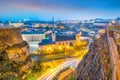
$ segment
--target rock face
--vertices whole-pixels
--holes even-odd
[[[93,40],[95,41],[91,44],[89,52],[85,55],[83,59],[79,64],[77,68],[77,73],[76,80],[111,80],[111,74],[112,76],[111,70],[110,63],[111,65],[110,58],[109,50],[108,46],[109,48],[107,41],[106,33],[102,35],[101,36],[99,39]]]
[[[29,72],[32,65],[32,61],[29,55],[29,46],[27,42],[23,41],[22,37],[20,33],[19,29],[15,28],[1,28],[0,31],[0,80],[9,80],[7,79],[12,80],[21,79],[21,78],[24,74]]]
[[[120,55],[120,45],[116,45],[118,46],[118,51]]]

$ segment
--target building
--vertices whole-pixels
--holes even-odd
[[[4,27],[4,24],[2,23],[0,23],[0,27]]]
[[[94,32],[96,31],[91,31],[88,33],[90,37],[94,37],[96,33]]]
[[[102,27],[104,27],[109,24],[110,21],[108,20],[101,20],[99,21],[95,21],[93,24],[93,26]]]
[[[62,20],[61,22],[65,24],[77,24],[81,21],[79,20]]]
[[[28,42],[35,41],[40,41],[45,38],[45,34],[43,32],[35,31],[32,31],[28,32],[22,32],[23,41],[24,40]]]
[[[17,27],[24,27],[24,23],[9,23],[10,26]]]
[[[62,50],[63,52],[65,48],[69,49],[72,45],[73,46],[76,41],[80,40],[81,33],[76,34],[74,33],[69,32],[59,33],[55,33],[54,29],[54,25],[53,23],[52,32],[52,33],[46,35],[46,38],[44,39],[38,44],[39,50],[44,51],[44,53],[53,53],[55,50],[59,52],[60,51],[61,52]],[[54,23],[54,18],[53,21]]]
[[[82,35],[81,33],[80,40],[88,40],[90,37],[88,33],[88,32],[81,31]]]
[[[110,31],[114,31],[115,32],[120,33],[120,18],[118,17],[117,19],[113,20],[108,24],[108,28]]]
[[[69,47],[74,45],[75,42],[78,38],[80,41],[80,34],[74,35],[76,34],[58,34],[54,35],[54,36],[53,38],[52,34],[50,34],[49,37],[47,37],[41,41],[38,45],[39,46],[39,50],[45,51],[45,54],[47,52],[48,53],[52,53],[54,50],[61,51],[65,48],[69,48]]]

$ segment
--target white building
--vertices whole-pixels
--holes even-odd
[[[45,34],[41,32],[22,32],[23,41],[24,40],[29,42],[34,41],[40,41],[45,38]]]
[[[61,21],[62,23],[71,24],[69,23],[73,24],[77,24],[81,21],[79,20],[63,20]]]
[[[96,19],[93,24],[93,26],[104,26],[104,27],[108,25],[109,23],[110,21],[111,23],[111,19]]]
[[[10,26],[17,27],[23,27],[24,25],[24,23],[9,23]]]
[[[2,23],[0,23],[0,27],[4,27],[4,24]]]

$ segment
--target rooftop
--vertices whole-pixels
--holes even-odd
[[[88,37],[88,35],[89,37],[88,32],[81,31],[82,33],[81,37],[82,36],[84,36]]]
[[[52,41],[52,39],[48,39],[50,38],[46,39],[48,38],[44,39],[39,43],[39,45],[43,45],[54,44]]]
[[[21,34],[44,34],[44,32],[36,31],[32,31],[28,32],[24,31],[25,32],[21,32]]]
[[[74,35],[62,34],[57,34],[56,37],[56,41],[64,41],[71,40],[75,40],[76,38],[76,36]]]

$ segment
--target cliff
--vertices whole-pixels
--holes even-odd
[[[20,33],[20,30],[16,28],[1,28],[0,31],[0,80],[9,80],[7,79],[11,80],[22,79],[23,76],[25,76],[25,74],[29,72],[32,65],[32,61],[29,55],[29,46],[27,42],[25,40],[24,42]]]
[[[110,66],[111,64],[109,52],[109,48],[107,40],[107,36],[105,32],[104,34],[101,35],[99,39],[95,39],[93,43],[91,44],[89,52],[87,53],[79,64],[77,68],[77,73],[76,80],[111,80],[111,74],[112,76],[111,72],[111,68]]]

